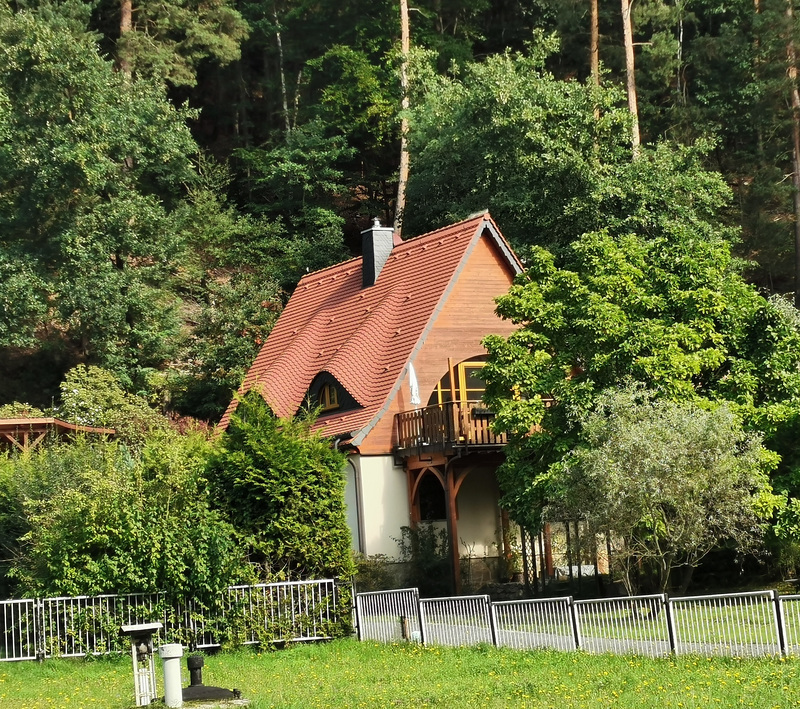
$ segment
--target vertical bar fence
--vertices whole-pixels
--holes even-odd
[[[666,598],[663,594],[645,596],[575,601],[576,634],[582,650],[595,653],[635,654],[656,657],[669,654],[671,650],[669,626],[665,610]]]
[[[333,579],[229,587],[215,608],[206,608],[194,601],[173,605],[163,593],[65,597],[0,601],[0,661],[41,659],[51,657],[80,657],[128,650],[129,640],[120,636],[120,626],[161,621],[163,628],[159,635],[161,641],[177,642],[198,649],[206,649],[223,645],[290,642],[330,639],[343,619],[340,606],[341,595]]]
[[[38,629],[36,609],[36,601],[32,599],[6,601],[0,608],[0,660],[31,660],[37,658],[37,643]]]
[[[495,602],[484,596],[419,599],[417,588],[357,594],[358,639],[394,642],[403,639],[442,645],[466,646],[484,643],[519,649],[581,650],[596,653],[632,654],[657,657],[673,654],[694,654],[704,656],[750,657],[800,654],[800,595],[780,596],[775,591],[767,591],[674,598],[663,594],[575,601],[572,597]],[[418,610],[419,626],[415,626]]]
[[[727,594],[677,598],[670,599],[670,611],[674,621],[676,654],[721,655],[734,657],[777,655],[786,650],[781,645],[780,621],[778,613],[781,604],[775,602],[775,594],[771,591]]]
[[[786,655],[800,655],[800,595],[788,595],[778,597],[779,613],[779,618],[782,623],[782,636],[784,639],[784,650]]]
[[[420,621],[420,602],[418,588],[362,593],[356,595],[356,620],[358,639],[362,641],[368,640],[380,642],[391,642],[406,639],[423,641],[422,628]]]
[[[477,595],[419,600],[423,636],[426,642],[439,645],[466,646],[484,643],[497,645],[495,630],[490,609],[490,598],[486,595]]]
[[[577,646],[572,620],[571,607],[572,601],[571,597],[499,602],[490,604],[496,632],[498,646],[509,647],[517,649],[536,649],[575,650]]]

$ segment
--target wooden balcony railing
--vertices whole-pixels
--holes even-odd
[[[507,438],[504,433],[493,433],[490,425],[494,415],[481,401],[467,401],[463,402],[449,402],[400,413],[395,416],[395,439],[397,443],[395,450],[398,455],[413,455],[425,452],[444,451],[459,449],[500,447],[506,444]]]

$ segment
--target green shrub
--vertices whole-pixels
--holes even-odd
[[[345,456],[320,435],[312,431],[313,418],[280,419],[274,416],[260,396],[250,394],[240,403],[222,440],[220,450],[209,465],[208,476],[215,491],[215,498],[234,527],[262,577],[269,581],[334,577],[349,578],[354,570],[345,512],[343,471]]]
[[[211,604],[225,586],[248,577],[236,546],[233,531],[218,512],[211,509],[203,472],[211,444],[200,433],[183,436],[167,431],[152,432],[138,455],[119,441],[92,441],[80,438],[71,443],[57,443],[4,461],[0,469],[0,509],[14,526],[18,538],[4,540],[15,547],[10,573],[16,582],[16,593],[43,595],[69,595],[165,591],[173,598],[189,597]]]
[[[452,576],[449,537],[446,530],[438,528],[431,523],[421,522],[414,527],[401,527],[401,538],[397,540],[400,551],[400,561],[407,564],[406,585],[418,588],[422,596],[429,597],[448,595],[452,590],[451,580]]]

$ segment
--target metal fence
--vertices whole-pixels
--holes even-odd
[[[578,648],[572,616],[572,600],[569,596],[560,598],[499,602],[491,604],[497,639],[497,645],[519,649],[540,649],[573,650]]]
[[[671,600],[671,614],[675,631],[675,653],[682,654],[750,656],[774,655],[786,651],[781,639],[780,626],[780,606],[777,602],[777,595],[771,591],[679,598]]]
[[[580,648],[590,652],[610,652],[620,654],[636,654],[654,657],[669,654],[671,649],[668,614],[665,610],[667,599],[665,595],[650,595],[646,596],[574,601],[577,642]]]
[[[420,600],[420,613],[423,639],[431,644],[460,646],[487,643],[496,645],[495,626],[492,621],[489,596],[482,595],[429,599]]]
[[[431,644],[468,646],[483,643],[522,649],[544,648],[643,655],[653,657],[675,654],[720,655],[738,657],[800,654],[800,595],[782,597],[772,591],[671,598],[664,594],[576,601],[571,597],[492,603],[487,596],[420,599],[416,588],[356,595],[356,619],[360,638],[388,642],[405,639]],[[408,622],[415,623],[419,617],[419,625],[409,631]]]
[[[779,619],[782,623],[779,627],[786,651],[789,655],[800,654],[800,595],[788,595],[786,596],[779,596]]]
[[[389,591],[373,592],[356,594],[357,631],[359,640],[372,640],[380,642],[390,642],[403,639],[422,639],[420,616],[419,593],[417,588]]]
[[[195,602],[172,604],[163,593],[66,597],[0,601],[0,661],[98,655],[127,650],[128,640],[120,636],[120,626],[150,622],[162,622],[159,641],[177,642],[198,649],[216,647],[223,644],[238,645],[265,642],[289,642],[330,638],[343,620],[340,605],[341,590],[332,579],[229,587],[214,608],[206,608]]]

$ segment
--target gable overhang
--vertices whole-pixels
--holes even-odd
[[[365,426],[353,435],[350,444],[357,447],[362,445],[367,436],[388,411],[401,387],[409,365],[413,364],[421,349],[424,345],[439,315],[444,307],[468,261],[482,236],[487,233],[504,258],[515,277],[523,272],[524,268],[519,260],[485,211],[480,213],[485,216],[477,227],[468,246],[427,322],[425,327],[410,354],[406,363],[381,407]]]

